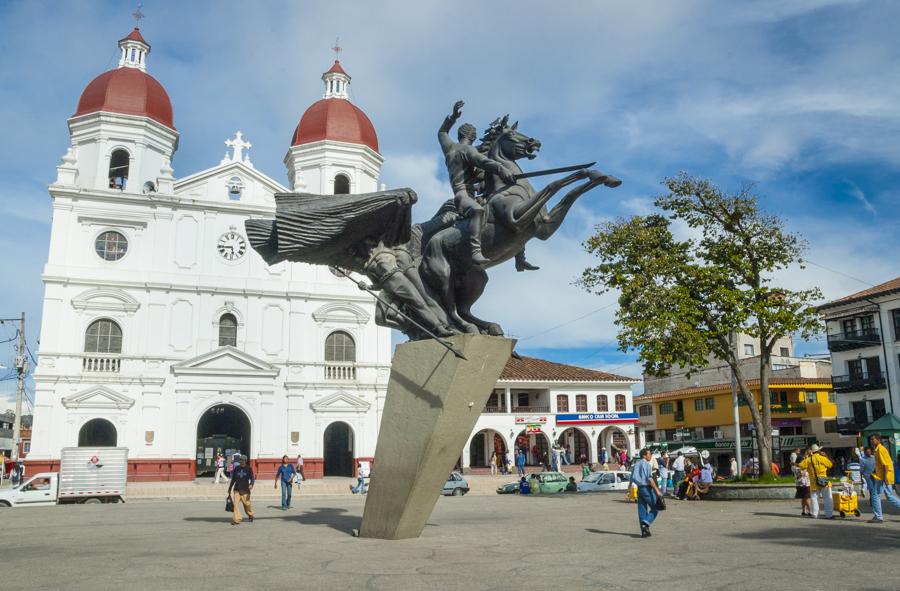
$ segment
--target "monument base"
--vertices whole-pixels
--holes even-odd
[[[468,359],[459,359],[436,341],[426,340],[402,344],[396,347],[379,433],[372,473],[359,536],[383,539],[415,538],[420,535],[448,477],[455,464],[512,352],[515,340],[481,335],[461,335],[445,339]]]

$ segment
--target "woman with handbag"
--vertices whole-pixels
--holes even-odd
[[[808,455],[796,464],[802,470],[808,470],[809,474],[811,501],[811,514],[812,518],[818,518],[820,501],[824,502],[825,519],[834,519],[833,510],[833,501],[831,493],[831,483],[828,477],[828,470],[833,467],[833,462],[817,444],[812,444],[809,449]]]

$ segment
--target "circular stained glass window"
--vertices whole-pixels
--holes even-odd
[[[98,236],[95,242],[95,250],[98,255],[105,260],[110,261],[116,261],[122,258],[126,254],[128,245],[126,237],[117,231],[105,231]]]

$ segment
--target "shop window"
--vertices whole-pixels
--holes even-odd
[[[715,438],[715,432],[719,429],[715,426],[702,427],[703,439],[711,439]]]
[[[656,433],[654,430],[650,430],[645,432],[645,441],[648,443],[655,442],[656,440]]]
[[[837,433],[837,420],[825,420],[824,423],[824,433]]]

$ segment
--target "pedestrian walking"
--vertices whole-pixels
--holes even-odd
[[[281,487],[281,507],[283,511],[291,507],[292,488],[294,477],[297,474],[295,466],[291,464],[288,456],[284,455],[276,473],[276,481],[274,486],[277,490],[280,481]]]
[[[800,469],[808,470],[810,483],[811,505],[811,516],[818,519],[820,502],[824,502],[825,519],[834,519],[833,510],[833,501],[831,493],[831,483],[828,477],[828,470],[833,467],[833,462],[817,444],[811,445],[807,454],[797,465]]]
[[[585,462],[586,463],[582,463],[581,472],[582,477],[582,481],[584,481],[590,473],[590,468],[589,464]]]
[[[364,496],[366,493],[366,486],[365,479],[369,477],[370,471],[368,462],[359,461],[357,465],[357,486],[355,487],[351,486],[350,489],[353,494],[357,494],[358,493]]]
[[[862,487],[867,496],[871,497],[872,483],[872,475],[875,470],[875,459],[872,455],[872,451],[870,447],[866,447],[861,453],[858,447],[855,452],[859,460],[860,470],[860,475],[862,482]]]
[[[215,474],[214,484],[219,484],[220,479],[225,480],[225,458],[220,449],[217,453],[215,460],[216,471]]]
[[[525,464],[526,462],[525,453],[520,449],[516,457],[516,462],[517,474],[522,477],[526,476],[525,475]]]
[[[673,490],[673,495],[677,493],[677,488],[684,479],[685,471],[685,457],[681,451],[678,451],[675,459],[672,464],[673,474],[672,480],[675,485],[675,490]]]
[[[729,464],[729,475],[732,480],[738,479],[739,475],[738,463],[734,457],[731,457]]]
[[[295,466],[297,474],[299,474],[302,480],[306,480],[304,469],[304,461],[301,454],[298,454]]]
[[[792,473],[795,479],[795,498],[801,500],[801,516],[812,516],[811,509],[811,496],[809,471],[805,469],[801,469],[796,463],[803,458],[801,450],[794,454],[793,452],[790,457],[793,458],[791,468]]]
[[[600,456],[599,460],[601,465],[607,464],[607,450],[604,446],[600,451]]]
[[[668,480],[670,476],[669,463],[669,456],[667,451],[663,451],[658,460],[657,459],[660,479],[660,493],[663,497],[667,494],[668,486]]]
[[[228,494],[232,496],[234,506],[232,522],[233,525],[238,525],[242,522],[241,506],[246,513],[248,520],[252,523],[254,519],[251,501],[251,494],[255,481],[255,477],[253,471],[247,464],[246,456],[239,456],[238,464],[232,471],[232,475],[228,490]]]
[[[895,482],[895,475],[894,466],[888,450],[882,443],[880,435],[870,435],[869,441],[875,461],[875,468],[871,478],[871,504],[874,516],[869,522],[874,523],[883,523],[881,496],[883,492],[888,502],[900,509],[900,500],[893,490],[893,486]]]
[[[491,475],[494,476],[497,474],[497,466],[498,460],[496,450],[494,450],[491,455],[490,460],[490,465]]]
[[[562,470],[560,462],[560,451],[558,445],[552,448],[551,455],[551,471],[560,471]]]
[[[649,449],[643,448],[640,453],[640,459],[632,469],[631,483],[637,487],[637,499],[639,523],[642,538],[651,537],[650,527],[657,517],[659,509],[657,503],[661,496],[661,492],[652,474],[652,465],[651,461],[652,455]]]

